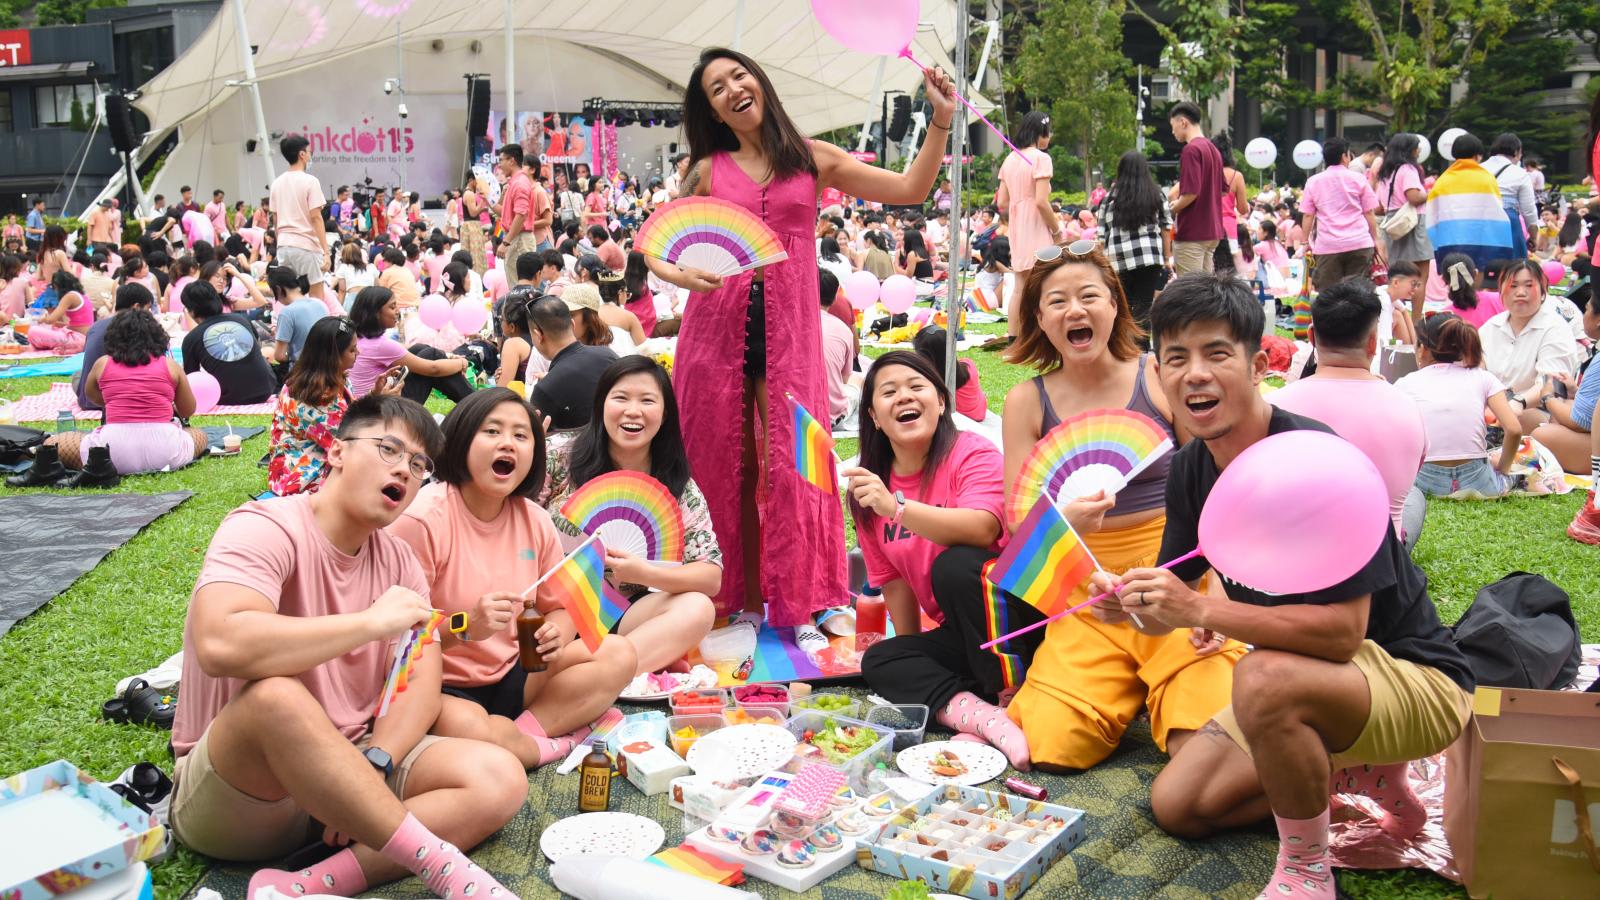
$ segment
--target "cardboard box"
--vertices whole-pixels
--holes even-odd
[[[698,775],[689,775],[672,779],[668,801],[669,805],[697,818],[709,821],[721,814],[748,785],[739,782]]]
[[[153,856],[163,846],[165,830],[154,816],[136,807],[66,761],[58,760],[0,781],[0,847],[0,896],[10,900],[43,900],[84,887]]]
[[[691,774],[689,765],[668,747],[649,740],[636,740],[622,746],[618,766],[624,777],[642,793],[648,796],[668,792],[673,779]]]

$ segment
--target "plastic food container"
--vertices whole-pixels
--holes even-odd
[[[850,727],[872,733],[873,740],[862,743],[861,748],[849,756],[841,759],[829,758],[821,753],[811,756],[806,760],[820,762],[844,772],[852,789],[861,794],[868,793],[867,776],[880,762],[892,767],[894,754],[892,747],[895,733],[890,729],[847,717],[815,710],[798,710],[784,725],[804,743],[808,734],[823,732],[830,727]]]
[[[768,724],[783,727],[787,718],[782,708],[771,706],[741,704],[733,708],[725,709],[721,715],[728,726],[746,724]]]
[[[762,707],[775,707],[780,709],[787,718],[791,700],[789,689],[784,685],[769,683],[736,686],[732,691],[732,697],[736,706],[745,707],[755,706]]]
[[[670,705],[673,715],[719,715],[728,704],[728,692],[720,688],[680,690],[670,696]]]
[[[859,702],[843,694],[823,692],[793,699],[790,704],[790,713],[797,714],[802,710],[816,710],[830,715],[857,718],[860,707]]]
[[[907,704],[903,705],[883,705],[875,706],[867,710],[863,720],[869,724],[892,729],[894,734],[893,748],[896,752],[922,743],[929,715],[929,707],[921,704]]]
[[[667,725],[672,748],[680,756],[686,758],[688,751],[700,737],[722,728],[726,723],[720,713],[705,715],[674,715],[667,718]]]

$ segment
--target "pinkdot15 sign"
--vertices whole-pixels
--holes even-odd
[[[370,119],[363,119],[359,126],[302,126],[300,133],[307,137],[313,157],[332,162],[357,161],[400,161],[400,157],[410,157],[414,153],[415,145],[411,127],[373,125]]]
[[[5,67],[25,65],[31,62],[31,40],[29,30],[0,30],[0,67]]]

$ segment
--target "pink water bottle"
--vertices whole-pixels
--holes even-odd
[[[869,584],[864,586],[857,598],[855,606],[856,614],[855,651],[862,654],[873,644],[884,639],[886,632],[886,613],[885,600],[880,589]]]

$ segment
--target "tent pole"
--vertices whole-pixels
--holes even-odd
[[[253,60],[253,51],[249,36],[244,8],[244,0],[230,0],[234,15],[242,59],[242,65],[251,100],[256,129],[257,148],[265,164],[268,185],[276,178],[269,143],[269,138]]]
[[[741,50],[742,39],[746,18],[747,5],[746,0],[737,0],[734,21],[734,29],[730,49],[737,51]]]
[[[873,85],[868,95],[874,98],[863,121],[857,148],[857,152],[864,152],[868,147],[870,126],[881,103],[881,94],[882,84],[888,56],[880,58],[874,77]]]
[[[516,100],[515,57],[513,16],[514,12],[513,0],[505,0],[505,33],[504,37],[506,46],[505,54],[506,108],[506,134],[510,144],[512,136],[517,134],[516,127]]]
[[[958,327],[964,300],[964,284],[967,260],[962,235],[963,206],[962,197],[964,167],[963,160],[966,143],[966,118],[964,105],[959,103],[954,107],[950,135],[952,199],[949,234],[949,276],[946,281],[947,343],[944,370],[945,381],[953,393],[956,377]],[[958,91],[967,91],[967,66],[969,31],[969,17],[965,3],[956,5],[956,35],[953,83]]]

